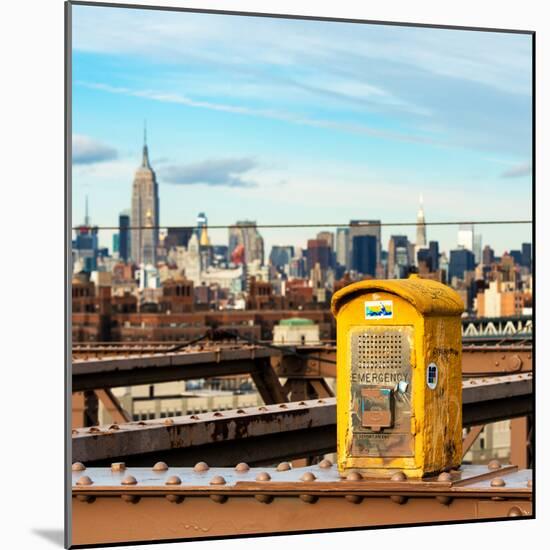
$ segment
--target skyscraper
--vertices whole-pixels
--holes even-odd
[[[391,235],[388,246],[388,253],[387,274],[388,278],[404,278],[406,275],[411,262],[409,256],[409,242],[407,236],[399,235]]]
[[[417,249],[426,247],[427,242],[426,231],[425,219],[423,207],[423,199],[421,194],[420,199],[419,208],[417,214],[416,245]]]
[[[197,238],[199,239],[199,243],[201,247],[205,247],[210,246],[210,239],[208,235],[207,228],[208,223],[206,213],[202,212],[197,215]]]
[[[249,264],[255,261],[259,261],[260,265],[264,265],[264,244],[263,239],[258,230],[255,221],[244,220],[236,222],[236,225],[229,228],[229,248],[228,252],[231,257],[236,248],[240,246],[244,247],[244,263]]]
[[[307,250],[306,254],[307,264],[307,270],[309,274],[318,262],[321,270],[325,270],[331,265],[331,251],[330,246],[325,239],[309,239],[307,242]]]
[[[460,224],[459,226],[457,243],[459,248],[464,248],[468,250],[473,251],[474,247],[474,228],[473,224]]]
[[[155,173],[150,165],[146,137],[146,127],[144,133],[144,141],[141,166],[136,171],[133,184],[132,199],[132,206],[131,255],[133,261],[138,264],[149,264],[156,265],[156,258],[159,235],[158,229],[159,221],[159,209],[158,186]]]
[[[271,264],[275,267],[280,270],[284,269],[285,266],[289,265],[291,260],[294,256],[294,247],[292,246],[274,245],[271,250],[269,259]]]
[[[451,250],[450,255],[448,278],[450,282],[454,276],[459,279],[464,280],[466,271],[472,271],[475,267],[475,260],[473,252],[465,248],[458,248],[460,249]]]
[[[349,230],[348,237],[349,247],[348,252],[349,256],[348,257],[352,259],[351,263],[353,264],[353,248],[354,238],[358,236],[364,236],[369,235],[375,237],[376,241],[376,264],[380,263],[381,259],[381,229],[380,220],[351,220]]]
[[[130,221],[130,217],[128,213],[122,212],[119,216],[119,225],[118,242],[118,246],[119,258],[125,262],[129,259],[130,242],[130,235],[129,231]]]
[[[488,245],[487,245],[483,248],[482,255],[482,261],[483,265],[487,266],[491,264],[495,261],[495,257],[494,250]]]
[[[361,235],[353,238],[352,247],[352,268],[361,274],[374,276],[376,271],[377,260],[376,262],[378,243],[376,237],[372,235]]]
[[[336,230],[336,260],[338,264],[345,267],[349,267],[349,227],[338,227]]]
[[[478,264],[482,262],[482,235],[478,233],[479,234],[474,234],[473,239],[473,250],[475,259],[475,263]]]
[[[526,267],[531,268],[531,253],[532,255],[531,247],[531,243],[522,243],[522,259],[521,264]]]

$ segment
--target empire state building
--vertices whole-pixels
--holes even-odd
[[[156,258],[159,235],[158,227],[159,223],[159,209],[158,186],[155,173],[150,166],[146,136],[146,130],[144,130],[144,142],[141,166],[136,171],[133,184],[132,197],[131,230],[131,256],[133,261],[138,264],[149,264],[156,265]]]

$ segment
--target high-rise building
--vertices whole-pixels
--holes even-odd
[[[118,248],[119,258],[125,262],[129,259],[130,243],[130,233],[129,229],[130,225],[130,215],[126,212],[122,212],[119,216]]]
[[[482,255],[482,261],[483,265],[488,266],[494,262],[495,261],[495,257],[494,250],[488,245],[487,245],[483,248]]]
[[[439,268],[439,245],[438,241],[430,241],[429,244],[430,256],[432,264],[432,270],[436,272]]]
[[[482,262],[482,235],[480,234],[474,234],[473,239],[473,250],[476,265]]]
[[[388,278],[405,278],[411,263],[409,256],[409,242],[407,236],[401,235],[392,235],[389,240],[388,249],[387,274]]]
[[[376,241],[376,264],[380,263],[381,259],[381,229],[380,220],[351,220],[348,234],[349,252],[349,258],[353,259],[353,246],[354,238],[358,236],[367,236],[369,235],[375,237]]]
[[[368,275],[375,276],[377,263],[377,253],[378,243],[377,238],[373,235],[360,235],[353,238],[352,247],[352,269],[364,275]]]
[[[193,234],[193,229],[188,227],[170,227],[167,229],[167,233],[164,239],[164,245],[167,251],[175,247],[187,247],[192,234]]]
[[[200,247],[206,247],[210,246],[210,239],[208,235],[207,228],[208,223],[206,215],[203,211],[197,215],[197,236],[199,240]]]
[[[349,227],[338,227],[336,231],[336,241],[335,246],[336,258],[336,262],[340,265],[345,267],[349,267]]]
[[[459,226],[457,243],[459,248],[462,247],[468,250],[473,251],[474,247],[474,228],[473,224],[460,224]]]
[[[509,254],[514,260],[515,264],[520,265],[522,265],[522,259],[523,259],[521,250],[511,250]]]
[[[465,248],[458,248],[460,249],[451,250],[450,254],[449,269],[448,280],[452,281],[453,276],[464,281],[466,271],[472,271],[475,267],[475,260],[473,252]]]
[[[309,239],[307,242],[307,250],[306,254],[307,264],[307,270],[309,274],[314,268],[316,264],[319,264],[321,270],[324,271],[330,267],[331,263],[331,249],[327,241],[319,239]]]
[[[258,230],[255,221],[242,220],[244,221],[237,221],[236,225],[229,227],[229,246],[228,251],[229,257],[232,257],[234,252],[237,247],[242,246],[244,250],[244,263],[247,264],[257,261],[262,265],[264,264],[264,244],[263,239]]]
[[[423,207],[423,199],[420,195],[420,199],[419,208],[417,214],[416,244],[417,249],[426,247],[427,242],[426,231],[425,219]]]
[[[88,272],[93,271],[97,269],[97,260],[99,248],[98,239],[98,230],[97,226],[93,227],[91,225],[88,207],[88,198],[86,195],[85,206],[85,211],[84,224],[75,229],[75,239],[73,242],[73,254],[74,264],[73,268],[79,266],[81,270]]]
[[[439,268],[439,243],[436,241],[430,241],[429,245],[430,246],[418,249],[417,254],[417,264],[420,268],[422,262],[424,265],[424,269],[426,269],[430,272],[436,272]]]
[[[522,258],[521,265],[525,267],[531,268],[531,264],[532,248],[531,243],[522,243]]]
[[[146,130],[144,130],[144,142],[142,156],[142,162],[135,174],[132,196],[132,205],[131,256],[133,261],[138,264],[146,264],[156,265],[156,257],[159,240],[159,207],[158,186],[155,173],[150,165],[146,137]]]
[[[115,257],[119,257],[119,248],[120,236],[118,233],[114,233],[112,237],[112,251],[114,256],[115,254]]]
[[[292,246],[274,245],[271,250],[270,256],[269,260],[272,265],[279,270],[283,270],[285,266],[289,265],[291,260],[294,256],[294,247]]]
[[[334,233],[329,231],[322,231],[324,232],[319,232],[317,235],[317,240],[322,240],[326,241],[332,250],[334,250]]]

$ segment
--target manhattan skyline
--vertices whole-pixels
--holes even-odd
[[[115,226],[120,212],[130,207],[132,181],[141,156],[143,119],[147,119],[151,164],[158,177],[162,225],[195,225],[197,213],[205,211],[211,225],[230,225],[243,218],[263,223],[346,223],[351,219],[379,219],[383,222],[415,222],[419,194],[423,194],[426,222],[531,218],[531,38],[526,35],[404,27],[74,6],[73,101],[73,226],[83,221],[86,194],[93,224]],[[480,226],[484,244],[491,244],[499,254],[531,239],[531,226]],[[262,230],[268,251],[274,243],[303,247],[320,229]],[[428,240],[439,240],[444,251],[455,247],[457,228],[428,227]],[[381,229],[384,248],[391,234],[406,234],[414,243],[416,227]],[[227,239],[227,230],[212,233],[213,242],[223,244]],[[111,247],[111,232],[100,232],[100,244]]]

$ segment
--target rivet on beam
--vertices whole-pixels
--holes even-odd
[[[362,502],[364,497],[360,495],[357,495],[352,494],[348,495],[345,495],[345,499],[349,502],[354,504],[358,504]]]
[[[238,464],[237,465],[235,468],[236,471],[241,473],[246,472],[250,470],[250,468],[247,463],[242,462]]]
[[[117,472],[124,471],[126,468],[126,464],[123,462],[117,462],[111,464],[111,470],[114,471],[119,471]]]
[[[164,471],[168,470],[168,466],[165,462],[159,461],[153,467],[153,471]]]
[[[221,476],[219,475],[215,475],[210,481],[210,485],[224,485],[226,484],[226,480]]]
[[[82,471],[86,469],[85,465],[83,463],[79,462],[76,462],[72,464],[72,471]]]
[[[506,485],[505,481],[501,478],[497,478],[499,477],[492,479],[490,485],[493,487],[503,487]]]
[[[165,484],[168,485],[181,485],[182,481],[180,477],[173,475],[175,476],[171,476],[166,480]]]
[[[334,465],[333,464],[329,459],[324,459],[319,463],[319,467],[324,469],[329,468],[330,468]]]
[[[307,503],[312,504],[316,503],[318,499],[318,496],[314,495],[304,494],[299,497],[302,501]]]
[[[301,478],[299,478],[303,481],[308,482],[314,481],[316,478],[316,477],[312,472],[305,472]]]
[[[361,473],[357,471],[352,471],[347,475],[346,480],[351,481],[359,481],[363,479],[363,477]]]
[[[135,485],[138,483],[135,477],[131,475],[129,475],[121,481],[121,484],[124,485]]]
[[[493,470],[500,469],[501,467],[501,465],[499,461],[495,459],[493,460],[492,460],[487,464],[488,469]]]
[[[437,479],[437,481],[442,482],[450,482],[452,479],[452,477],[450,473],[448,472],[444,472],[440,473]]]
[[[198,462],[194,467],[194,471],[197,472],[201,472],[209,470],[209,467],[207,463],[205,462]]]
[[[262,494],[257,494],[256,496],[255,494],[255,499],[261,503],[266,504],[268,504],[272,502],[274,498],[272,495]]]
[[[81,486],[88,486],[93,484],[93,482],[89,476],[86,475],[81,477],[76,481],[76,485]]]
[[[290,463],[286,462],[282,462],[277,466],[276,470],[279,471],[287,471],[291,469],[291,467]]]
[[[507,515],[510,517],[514,517],[523,516],[523,512],[522,511],[519,507],[515,506],[511,508],[510,509]]]
[[[405,473],[401,471],[398,471],[391,476],[391,481],[397,482],[406,481],[407,479],[407,477]]]
[[[271,477],[269,473],[265,472],[260,472],[256,477],[256,481],[267,481],[271,480]]]

